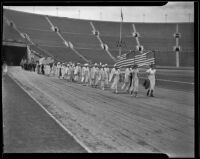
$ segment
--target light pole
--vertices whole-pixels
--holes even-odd
[[[58,15],[58,7],[56,8],[57,12],[57,17]]]
[[[190,19],[191,13],[187,14],[189,15],[189,21],[190,23]]]
[[[143,14],[143,24],[145,21],[145,14]]]
[[[169,15],[165,14],[165,21],[167,24],[167,16]]]
[[[102,20],[102,12],[100,12],[100,20]]]

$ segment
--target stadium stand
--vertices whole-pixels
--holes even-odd
[[[144,49],[153,49],[161,51],[173,51],[173,47],[175,44],[175,39],[173,36],[176,30],[176,25],[174,24],[167,24],[145,23],[135,23],[135,26],[137,31],[140,35],[139,39],[140,43],[140,44],[144,46]]]
[[[107,44],[109,49],[112,50],[120,49],[119,48],[119,37],[107,36],[100,36],[101,40],[106,44]],[[122,50],[129,51],[127,50],[132,50],[136,49],[136,41],[134,37],[123,37],[121,38],[122,42]]]
[[[120,23],[116,22],[107,22],[101,21],[103,22],[99,21],[93,21],[94,27],[95,25],[96,30],[100,32],[100,35],[113,36],[117,36],[118,38],[120,31]],[[122,28],[122,34],[121,32],[122,37],[131,37],[132,35],[133,30],[132,27],[131,23],[123,23]]]
[[[45,46],[41,46],[39,47],[45,50],[49,52],[47,53],[51,53],[49,54],[54,57],[58,60],[62,62],[70,62],[68,61],[78,62],[85,63],[85,61],[71,50],[70,48],[65,47]]]
[[[21,43],[25,43],[25,39],[21,37],[19,33],[12,27],[8,25],[4,17],[3,19],[3,41],[8,41]]]
[[[180,24],[179,25],[179,31],[181,34],[181,36],[179,40],[180,41],[179,43],[181,47],[181,49],[184,53],[184,51],[189,52],[193,52],[194,50],[194,24],[192,23],[190,24],[184,23]]]
[[[58,57],[63,60],[73,60],[81,62],[82,58],[73,52],[73,50],[65,46],[63,41],[56,33],[51,30],[51,27],[44,15],[39,15],[5,9],[4,10],[4,16],[11,21],[13,21],[19,30],[23,33],[27,33],[31,40],[36,44],[49,52],[53,55]],[[75,49],[88,60],[111,64],[113,61],[103,48],[102,50],[99,40],[92,33],[92,28],[89,20],[85,20],[47,16],[57,28],[66,41],[71,41]],[[162,66],[176,66],[175,52],[174,52],[173,48],[176,44],[176,40],[174,37],[174,33],[176,33],[176,23],[134,23],[136,30],[140,35],[139,40],[140,44],[147,50],[156,50],[156,64]],[[179,45],[181,46],[180,57],[180,66],[194,66],[194,23],[178,23],[181,36],[179,40]],[[116,58],[119,54],[118,46],[119,37],[120,23],[118,22],[92,21],[103,43],[107,44],[110,52]],[[122,23],[122,54],[132,49],[135,50],[137,45],[135,37],[133,37],[133,23]],[[18,35],[20,34],[6,24],[4,24],[4,38],[24,41],[23,38]]]
[[[106,52],[105,50],[101,49],[76,49],[78,52],[82,54],[85,58],[89,60],[93,63],[97,62],[98,63],[100,62],[110,64],[114,64],[114,62],[109,56]]]
[[[50,30],[50,29],[49,25],[44,16],[36,14],[34,14],[23,12],[15,11],[7,9],[4,9],[4,14],[9,20],[13,21],[18,28],[35,29],[46,30]]]
[[[93,35],[76,34],[62,33],[61,33],[61,34],[66,41],[69,41],[73,43],[71,44],[73,44],[75,48],[87,48],[100,49],[101,47],[99,42],[97,38]]]
[[[92,34],[92,29],[88,21],[82,20],[73,19],[67,18],[57,17],[49,16],[49,18],[54,25],[54,26],[58,27],[61,32],[74,33],[79,33],[89,35],[87,34]]]
[[[21,28],[19,30],[24,33],[28,34],[29,38],[33,41],[33,43],[40,45],[53,46],[63,46],[63,47],[65,46],[63,42],[58,36],[55,32],[51,31],[38,30]]]

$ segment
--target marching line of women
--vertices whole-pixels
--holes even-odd
[[[109,68],[107,64],[100,65],[96,63],[94,64],[84,64],[76,63],[76,64],[71,62],[67,64],[58,62],[59,63],[46,64],[42,64],[36,63],[35,69],[31,71],[33,71],[38,72],[36,73],[41,74],[49,76],[55,76],[59,78],[60,79],[64,79],[70,82],[82,83],[82,84],[96,88],[98,87],[103,90],[110,87],[112,89],[113,93],[118,93],[119,85],[120,82],[123,82],[123,83],[120,90],[124,90],[132,96],[133,96],[137,97],[139,88],[139,76],[140,72],[137,64],[130,67],[125,68],[125,71],[122,72],[119,67],[118,68],[115,64],[112,69]],[[145,89],[147,89],[147,96],[149,96],[154,97],[153,93],[155,88],[155,76],[156,70],[154,65],[152,64],[149,69],[146,70],[146,72],[148,79],[146,79],[143,85],[144,85]],[[122,73],[124,76],[123,81],[122,80]],[[23,65],[22,68],[24,68]]]

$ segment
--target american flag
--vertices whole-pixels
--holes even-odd
[[[115,65],[119,67],[129,67],[135,64],[139,65],[137,66],[139,67],[152,64],[155,64],[155,61],[154,52],[150,51],[145,51],[142,53],[138,52],[140,51],[134,51],[136,52],[132,52],[125,54],[121,55],[123,56],[118,56],[118,60],[116,61]]]

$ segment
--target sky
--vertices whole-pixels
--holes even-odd
[[[53,7],[47,6],[49,7],[33,6],[10,6],[8,7],[4,6],[4,8],[7,8],[19,11],[22,11],[32,13],[50,15],[62,17],[66,17],[80,19],[102,20],[105,21],[117,21],[117,22],[121,21],[121,8],[122,8],[123,16],[123,21],[126,22],[194,22],[194,2],[168,2],[166,5],[157,7],[156,6],[152,7],[147,6],[145,7],[135,7],[131,6],[123,7],[95,7],[89,6],[91,7],[75,6],[65,6],[67,7],[61,6],[57,6]]]

